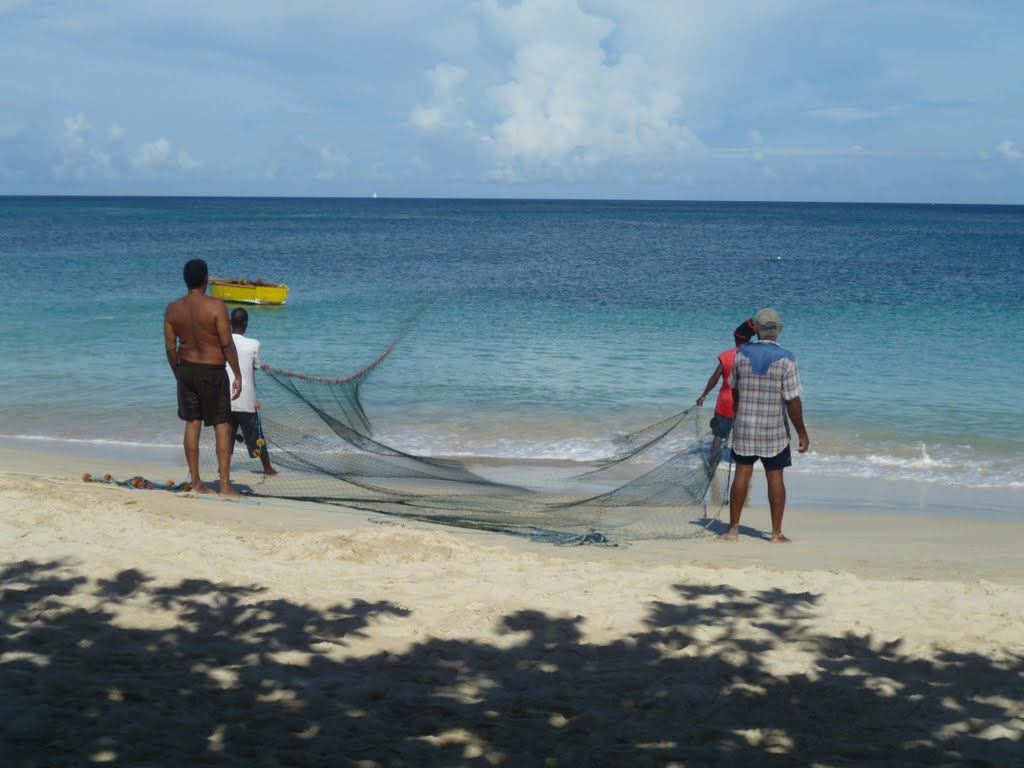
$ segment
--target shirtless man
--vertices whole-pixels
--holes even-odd
[[[230,465],[233,434],[230,401],[240,397],[242,385],[237,354],[233,341],[224,302],[207,296],[208,270],[206,262],[201,259],[192,259],[184,265],[183,275],[188,291],[186,295],[168,305],[165,312],[164,331],[167,360],[177,380],[178,416],[186,422],[184,434],[184,451],[194,490],[199,493],[209,493],[199,475],[199,439],[203,424],[214,427],[220,480],[219,493],[223,496],[239,496],[230,483]],[[234,375],[234,382],[229,384],[225,363],[230,367]]]

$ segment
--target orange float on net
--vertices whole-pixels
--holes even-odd
[[[261,404],[258,400],[254,405],[255,409],[258,410],[261,408]]]
[[[108,473],[103,475],[103,480],[109,482],[112,478],[112,476]]]
[[[258,438],[256,442],[256,445],[261,447],[266,445],[266,441],[262,438]]]
[[[275,368],[274,370],[275,374],[280,374],[282,371],[282,369],[280,368]]]
[[[265,371],[268,371],[269,369],[269,364],[264,363],[264,364],[261,365],[261,369]]]
[[[298,378],[303,380],[306,378],[304,373],[300,373],[299,375],[298,373]]]
[[[260,458],[261,456],[261,452],[258,448],[253,450],[252,455],[253,458]]]
[[[170,480],[166,482],[165,487],[168,489],[172,489],[174,486],[174,482]]]
[[[86,473],[82,475],[82,481],[88,483],[92,481],[92,478],[90,474]]]
[[[193,489],[192,488],[191,484],[186,482],[182,484],[181,489],[184,492],[189,492]]]

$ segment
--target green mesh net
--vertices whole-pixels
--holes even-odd
[[[592,462],[486,458],[458,459],[413,454],[377,441],[359,392],[397,343],[397,338],[383,355],[357,374],[344,378],[313,376],[264,365],[256,374],[261,430],[277,475],[264,476],[258,459],[236,449],[232,465],[232,483],[242,492],[254,496],[314,501],[437,523],[529,535],[561,543],[610,543],[628,539],[679,538],[702,534],[719,515],[728,484],[727,468],[715,471],[719,456],[710,456],[711,438],[703,432],[701,411],[696,406],[613,440],[615,454]],[[216,478],[212,431],[207,428],[201,472],[208,479]]]

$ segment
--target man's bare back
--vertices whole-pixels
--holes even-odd
[[[190,290],[188,294],[168,305],[165,314],[165,345],[172,368],[176,368],[177,360],[201,364],[224,365],[227,361],[225,349],[233,346],[226,308],[223,301],[212,298],[196,290]]]

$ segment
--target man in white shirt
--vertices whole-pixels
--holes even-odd
[[[271,466],[258,415],[254,379],[254,370],[260,366],[259,358],[260,344],[258,340],[244,336],[248,322],[248,314],[245,309],[238,307],[231,312],[230,318],[232,330],[232,336],[238,356],[239,367],[243,386],[241,395],[231,402],[231,422],[236,441],[244,441],[251,457],[258,457],[261,461],[265,475],[274,475],[278,472]],[[228,376],[233,382],[233,373],[228,367]]]

